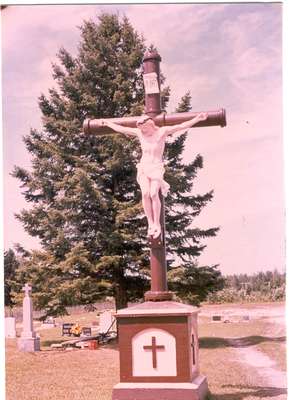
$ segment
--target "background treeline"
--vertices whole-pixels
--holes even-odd
[[[237,274],[226,276],[225,281],[225,287],[221,290],[214,293],[210,293],[207,297],[207,301],[210,303],[256,302],[277,301],[281,301],[285,300],[286,277],[285,273],[281,273],[275,269],[274,271],[259,272],[252,275],[242,274]]]
[[[192,291],[188,293],[186,284],[182,293],[182,288],[172,288],[178,296],[181,293],[187,297],[183,300],[190,303],[191,298],[198,295],[199,291],[203,291],[201,298],[202,302],[215,303],[261,302],[284,301],[286,288],[286,275],[276,270],[273,271],[259,272],[252,275],[242,274],[236,274],[223,277],[218,277],[222,284],[218,291],[210,292],[208,282],[202,282],[199,279],[202,274],[194,277],[190,283]],[[23,250],[19,246],[17,254],[11,249],[5,252],[4,257],[4,282],[5,306],[16,311],[17,306],[21,306],[22,300],[22,287],[25,281],[19,281],[19,277],[18,273],[21,269],[21,265],[23,261]],[[99,302],[105,302],[109,297],[103,297]],[[113,298],[109,299],[111,308]],[[40,312],[42,307],[37,307]],[[22,257],[18,254],[22,252]],[[214,288],[218,285],[215,283]],[[18,296],[14,297],[17,292]]]

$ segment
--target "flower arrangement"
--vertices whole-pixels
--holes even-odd
[[[80,336],[80,335],[82,331],[82,328],[81,327],[78,323],[74,325],[71,328],[71,333],[75,336]]]

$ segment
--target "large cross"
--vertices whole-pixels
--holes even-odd
[[[153,368],[156,369],[157,367],[157,350],[164,350],[165,348],[165,346],[161,345],[156,345],[156,337],[153,336],[152,339],[152,343],[151,345],[147,345],[143,346],[143,349],[146,350],[151,350],[152,352],[152,358]]]
[[[176,125],[190,120],[198,115],[198,112],[190,112],[170,114],[168,116],[161,108],[160,71],[160,66],[161,56],[155,51],[145,53],[143,61],[143,74],[145,90],[145,114],[152,118],[157,126],[167,126]],[[171,300],[173,294],[168,291],[167,282],[166,247],[165,246],[165,227],[164,200],[160,191],[159,195],[161,200],[161,215],[160,219],[162,234],[156,239],[150,238],[150,255],[151,277],[151,290],[145,293],[145,301],[158,301]],[[198,122],[194,127],[213,126],[226,126],[226,114],[224,109],[218,109],[220,110],[207,112],[208,116],[206,120]],[[116,133],[113,129],[102,125],[98,119],[86,119],[83,125],[83,129],[85,133],[98,135],[111,134]],[[108,120],[124,127],[135,128],[140,117],[125,117],[121,118],[113,118]]]

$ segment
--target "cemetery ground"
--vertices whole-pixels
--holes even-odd
[[[207,376],[210,392],[209,400],[242,400],[267,399],[286,400],[286,361],[285,316],[284,303],[262,304],[224,305],[204,305],[199,316],[199,330],[201,373]],[[77,349],[68,351],[51,349],[50,345],[65,340],[61,335],[61,326],[42,330],[36,322],[35,327],[41,339],[41,351],[33,353],[22,353],[17,350],[16,339],[6,339],[6,400],[111,400],[112,388],[119,380],[118,346],[116,341],[99,347],[97,350]],[[87,313],[83,312],[62,318],[57,318],[55,322],[77,322],[83,326],[88,326],[97,319],[95,312]],[[221,315],[221,321],[213,322],[212,315]],[[21,330],[17,325],[17,335]]]

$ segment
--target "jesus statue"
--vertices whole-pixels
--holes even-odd
[[[108,120],[102,119],[97,121],[103,126],[107,126],[117,132],[126,135],[137,137],[140,142],[142,153],[141,159],[137,166],[137,181],[141,188],[143,208],[148,221],[148,235],[155,239],[159,237],[161,233],[161,224],[160,219],[161,207],[161,203],[159,195],[159,190],[165,197],[169,189],[169,184],[165,182],[163,177],[165,171],[164,166],[163,155],[165,146],[166,136],[178,133],[187,129],[199,122],[207,119],[208,113],[202,112],[192,119],[177,125],[159,127],[155,125],[153,118],[146,115],[140,118],[137,123],[137,128],[130,128],[119,125]]]

